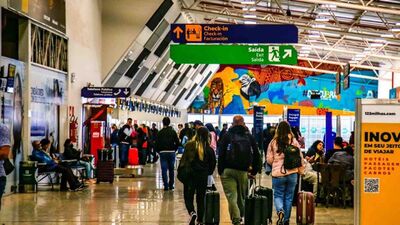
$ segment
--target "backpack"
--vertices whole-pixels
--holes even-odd
[[[248,131],[247,133],[246,131],[245,135],[241,135],[233,133],[231,136],[231,141],[229,145],[228,146],[226,153],[226,162],[227,164],[235,169],[246,171],[249,169],[252,164],[253,160],[253,151]]]
[[[286,170],[290,169],[294,169],[302,166],[301,158],[300,154],[300,149],[297,147],[293,145],[289,144],[284,150],[284,162],[283,166],[284,172],[282,170],[282,173],[286,174]]]

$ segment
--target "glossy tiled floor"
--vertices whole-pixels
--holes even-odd
[[[0,212],[0,224],[114,224],[134,224],[153,225],[157,224],[170,225],[187,224],[187,215],[183,201],[183,190],[182,185],[178,182],[174,192],[169,191],[165,193],[162,189],[159,167],[156,165],[146,165],[144,176],[140,178],[123,178],[117,179],[113,184],[103,183],[90,185],[89,189],[79,192],[38,191],[38,193],[16,194],[5,197],[3,203],[3,208]],[[333,208],[318,207],[316,211],[316,224],[319,225],[353,224],[353,210]],[[217,180],[217,187],[221,192],[221,224],[230,224],[227,203],[218,178]],[[270,186],[271,182],[270,177],[264,177],[262,181],[263,186]],[[293,210],[292,216],[296,214]]]

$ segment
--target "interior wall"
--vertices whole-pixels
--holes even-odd
[[[162,3],[162,0],[153,0],[149,1],[137,0],[102,0],[102,35],[103,39],[102,44],[102,79],[105,79],[107,75],[113,67],[125,52],[143,28],[148,20]]]
[[[86,86],[89,82],[95,86],[101,86],[101,62],[102,48],[101,43],[102,39],[101,26],[101,0],[84,1],[76,0],[68,0],[66,3],[66,21],[67,35],[69,39],[69,47],[68,52],[69,66],[68,99],[68,105],[75,107],[75,115],[77,115],[80,129],[82,124],[82,102],[80,94],[82,88]],[[66,119],[61,122],[61,126],[68,130],[68,120]],[[71,74],[75,74],[75,81],[71,82]],[[61,137],[59,142],[63,143],[66,137]],[[79,138],[78,146],[81,146],[81,139]],[[63,118],[67,118],[68,112],[65,113]],[[79,135],[80,136],[82,130],[79,130]]]

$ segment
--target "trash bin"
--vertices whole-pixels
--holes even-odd
[[[36,192],[37,187],[37,183],[36,176],[37,178],[38,169],[37,162],[35,161],[21,161],[20,164],[20,168],[19,173],[20,171],[19,182],[19,192],[23,193],[26,192]]]

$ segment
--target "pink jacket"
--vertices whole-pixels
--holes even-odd
[[[297,168],[289,170],[288,171],[287,169],[285,174],[281,172],[282,167],[284,162],[284,153],[279,154],[277,153],[278,147],[276,139],[273,139],[269,145],[267,150],[267,154],[266,159],[267,163],[271,165],[272,167],[272,177],[281,177],[289,175],[294,173],[298,173],[302,174],[304,171],[304,163],[302,159],[302,167]],[[298,142],[294,137],[292,140],[292,145],[293,145],[300,148],[300,144]],[[303,158],[302,153],[300,151],[300,155],[303,160]]]
[[[217,148],[217,146],[218,137],[215,132],[210,132],[211,137],[210,146],[215,152]]]

